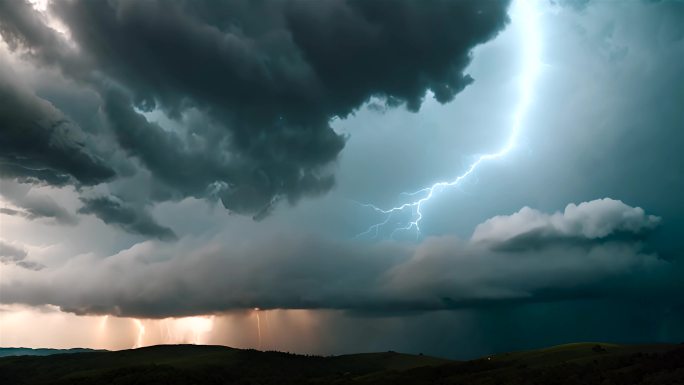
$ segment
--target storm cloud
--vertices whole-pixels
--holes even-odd
[[[42,194],[32,190],[30,184],[24,183],[19,183],[9,180],[0,181],[0,196],[15,207],[6,207],[0,208],[0,214],[16,216],[20,216],[31,220],[40,219],[50,219],[59,224],[74,225],[78,223],[78,218],[56,202],[53,198],[46,194]]]
[[[30,270],[41,270],[44,266],[35,262],[27,260],[28,252],[22,247],[5,242],[0,239],[0,264],[6,264],[4,265],[12,264]]]
[[[476,239],[460,240],[451,236],[428,238],[418,245],[389,242],[361,244],[298,236],[284,236],[253,242],[233,242],[217,239],[204,244],[185,238],[172,246],[146,241],[104,259],[89,255],[75,257],[69,264],[46,272],[50,280],[15,277],[2,283],[3,301],[34,305],[53,304],[67,311],[141,317],[161,317],[203,314],[243,308],[336,309],[366,312],[428,311],[486,306],[501,303],[619,296],[629,296],[633,275],[648,276],[662,272],[669,264],[645,250],[641,243],[630,239],[620,239],[587,247],[581,242],[592,235],[579,232],[576,245],[550,241],[539,247],[502,251]],[[623,203],[607,199],[584,203],[575,207],[598,206],[598,216],[578,216],[574,223],[583,228],[590,228],[597,223],[607,223],[601,233],[607,235],[621,230],[625,222],[614,217],[613,207]],[[654,218],[642,214],[642,218],[628,220],[638,233],[651,228]],[[534,219],[527,217],[527,222],[517,214],[491,219],[501,221],[514,220],[525,226],[533,225]],[[498,238],[490,236],[490,241],[507,241],[507,236],[501,232]],[[624,213],[640,210],[624,205]]]
[[[683,131],[684,70],[684,2],[588,2],[576,8],[557,1],[502,1],[336,0],[210,1],[206,0],[0,1],[0,236],[8,246],[1,266],[0,293],[3,320],[14,319],[6,345],[55,341],[100,348],[106,333],[130,348],[139,332],[130,317],[139,318],[151,337],[154,324],[195,322],[199,319],[144,320],[150,318],[195,316],[215,320],[214,332],[203,343],[326,354],[394,350],[462,358],[576,341],[681,342],[684,335],[684,269],[681,236],[684,225]],[[412,198],[405,194],[460,175],[479,157],[505,147],[506,154],[485,160],[453,188],[439,188],[421,209],[420,231],[398,229],[415,211],[386,217],[363,202],[387,209]],[[30,315],[47,309],[70,322],[53,324]],[[362,232],[387,218],[386,231]],[[258,341],[257,307],[261,308],[262,341]],[[269,336],[285,338],[286,344],[268,344]],[[119,317],[81,317],[73,314],[111,314]],[[44,266],[39,272],[27,267],[31,262]]]
[[[115,196],[103,196],[105,197],[81,198],[84,205],[79,211],[79,213],[86,214],[93,214],[108,224],[112,224],[130,233],[143,235],[164,240],[173,240],[178,239],[171,229],[159,225],[144,208],[131,206]]]
[[[0,1],[0,32],[10,50],[40,68],[57,68],[63,76],[96,94],[97,119],[88,132],[101,136],[113,132],[116,143],[72,138],[73,133],[82,131],[70,116],[36,94],[3,85],[2,91],[14,105],[2,108],[3,144],[3,177],[54,184],[95,184],[131,175],[131,168],[142,167],[149,171],[153,192],[133,203],[138,206],[187,197],[219,199],[228,210],[263,218],[280,199],[293,203],[306,196],[324,193],[334,186],[333,165],[347,140],[329,126],[332,119],[347,117],[374,97],[391,107],[402,106],[416,112],[429,92],[441,103],[448,102],[474,80],[464,72],[470,62],[472,48],[493,38],[506,25],[508,1],[378,1],[332,0],[320,2],[289,0],[267,2],[239,1],[125,1],[95,2],[75,0],[51,3],[46,14],[21,1]],[[162,126],[152,120],[152,115],[170,119],[171,125]],[[49,18],[60,21],[64,32],[55,31]],[[113,157],[106,167],[99,157]],[[135,161],[121,161],[121,153]]]
[[[4,100],[0,107],[0,125],[2,132],[0,139],[0,177],[17,179],[28,182],[43,182],[53,185],[76,184],[92,185],[111,179],[115,172],[87,148],[82,130],[50,103],[14,81],[14,74],[0,66],[0,99]]]

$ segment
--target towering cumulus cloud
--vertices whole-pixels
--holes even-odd
[[[359,1],[355,0],[197,1],[63,1],[51,3],[44,13],[21,1],[1,0],[0,5],[0,31],[7,51],[0,59],[16,70],[9,58],[32,63],[35,71],[46,71],[73,90],[67,99],[64,88],[40,93],[47,85],[36,79],[26,86],[20,77],[29,70],[1,72],[0,92],[13,95],[0,111],[2,134],[0,164],[3,176],[54,184],[90,185],[144,174],[154,187],[136,205],[186,197],[220,199],[227,209],[262,218],[280,198],[295,203],[300,197],[325,192],[335,183],[329,168],[345,145],[345,138],[330,127],[331,119],[348,116],[374,96],[391,106],[403,106],[416,112],[428,91],[440,102],[447,102],[474,80],[463,72],[470,60],[470,49],[494,37],[507,23],[507,1]],[[86,113],[73,106],[87,98],[91,111]],[[116,190],[117,197],[137,195]],[[19,85],[7,84],[15,76]],[[30,135],[13,135],[24,130]],[[102,210],[85,210],[97,215]],[[161,115],[166,124],[155,121]]]

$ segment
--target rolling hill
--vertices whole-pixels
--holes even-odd
[[[58,354],[80,353],[102,351],[100,350],[88,349],[84,348],[62,349],[40,348],[37,349],[33,348],[22,348],[24,347],[16,348],[11,347],[9,348],[0,348],[0,357],[17,356],[42,356]]]
[[[684,384],[684,345],[620,345],[589,343],[580,343],[530,351],[499,354],[468,361],[451,361],[432,357],[391,352],[347,355],[326,357],[297,355],[286,353],[236,349],[220,346],[188,345],[161,345],[138,349],[111,352],[103,351],[43,356],[17,356],[0,358],[0,383],[7,384],[215,384],[492,384]]]

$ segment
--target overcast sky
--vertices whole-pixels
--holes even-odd
[[[684,229],[684,107],[684,3],[675,1],[517,1],[268,1],[0,1],[0,346],[127,348],[158,343],[211,343],[322,354],[393,350],[460,358],[575,341],[652,342],[684,340],[684,273],[681,234]]]

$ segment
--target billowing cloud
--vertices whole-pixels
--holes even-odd
[[[0,264],[13,264],[26,269],[33,270],[41,270],[44,266],[38,263],[26,260],[28,252],[22,247],[0,240]]]
[[[0,68],[0,98],[4,101],[0,107],[0,126],[2,130],[0,141],[0,177],[18,179],[22,181],[48,183],[53,185],[76,184],[92,185],[108,180],[114,176],[114,172],[104,162],[85,147],[84,135],[81,129],[50,103],[17,84],[13,82],[14,74],[4,68]]]
[[[117,196],[102,196],[91,198],[81,198],[84,205],[79,211],[79,213],[86,214],[94,214],[103,221],[108,224],[112,224],[130,233],[143,235],[164,240],[175,240],[176,236],[171,229],[159,225],[143,207],[135,207],[122,201]]]
[[[659,224],[660,218],[653,215],[646,215],[642,208],[629,206],[618,200],[606,198],[578,204],[568,204],[564,211],[549,214],[527,207],[510,216],[496,216],[477,226],[472,237],[472,241],[489,243],[500,249],[525,249],[536,246],[542,246],[547,242],[557,242],[563,240],[578,241],[587,240],[591,241],[605,239],[613,236],[628,235],[639,237],[653,229]]]
[[[505,302],[630,295],[628,290],[615,290],[616,285],[622,287],[636,276],[647,276],[661,270],[667,263],[645,250],[641,243],[629,238],[619,238],[606,242],[587,245],[584,241],[605,231],[592,230],[575,234],[576,244],[557,238],[549,238],[544,244],[501,250],[477,239],[461,240],[454,237],[429,238],[417,246],[391,242],[372,244],[328,241],[298,236],[285,236],[253,241],[216,239],[206,242],[199,239],[185,238],[173,245],[147,241],[103,259],[93,255],[83,255],[72,259],[68,264],[46,271],[43,279],[24,281],[18,276],[2,283],[3,301],[38,305],[48,303],[76,313],[102,313],[146,317],[159,317],[210,313],[239,308],[324,308],[363,311],[423,311],[480,306]],[[592,228],[597,223],[613,222],[614,210],[597,210],[598,216],[570,216],[580,228]],[[514,215],[520,226],[531,226],[537,218]],[[598,200],[578,205],[614,205],[616,201]],[[628,226],[638,232],[647,231],[651,226]],[[504,241],[509,237],[503,234],[495,240]],[[622,211],[629,212],[638,209],[627,206]],[[623,226],[616,222],[613,231]],[[646,221],[656,220],[645,215]]]
[[[96,126],[90,132],[113,133],[116,140],[106,151],[97,151],[90,141],[71,140],[68,133],[80,130],[67,114],[29,92],[6,96],[16,104],[3,110],[2,123],[16,132],[29,130],[30,134],[3,142],[3,155],[11,157],[3,168],[5,177],[34,179],[53,184],[75,183],[93,184],[130,173],[132,164],[150,171],[154,190],[135,205],[186,197],[220,199],[228,210],[264,217],[280,198],[293,203],[302,197],[326,192],[335,184],[331,168],[346,140],[329,126],[332,119],[346,117],[374,97],[384,100],[389,107],[403,105],[416,112],[429,91],[441,103],[447,102],[474,80],[463,72],[470,62],[472,48],[494,37],[507,23],[507,1],[377,1],[333,0],[321,2],[290,0],[259,2],[240,0],[224,2],[147,1],[142,3],[122,0],[106,2],[70,1],[52,3],[46,13],[38,12],[22,1],[0,1],[0,31],[11,52],[40,67],[58,68],[63,76],[98,94]],[[122,153],[138,162],[125,164],[113,160],[109,169],[99,159],[100,154],[117,157]],[[51,28],[51,18],[64,25],[64,34]],[[162,116],[173,123],[160,126],[151,116]],[[28,117],[46,116],[37,127]]]
[[[0,214],[16,216],[20,216],[31,220],[44,218],[51,219],[60,224],[75,225],[78,221],[77,217],[58,204],[53,198],[46,194],[41,194],[33,191],[30,184],[17,183],[10,180],[0,181],[0,196],[16,207],[6,207],[0,208]]]

